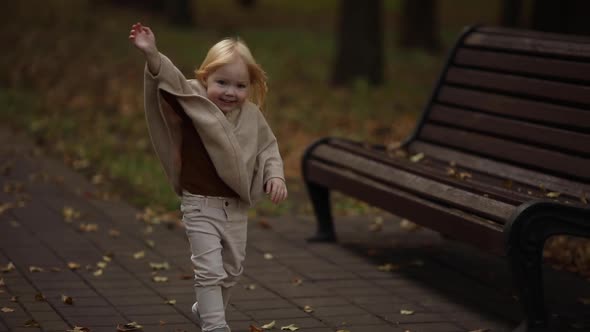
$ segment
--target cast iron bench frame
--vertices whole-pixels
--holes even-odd
[[[590,237],[590,208],[585,195],[590,192],[590,38],[493,27],[469,27],[461,34],[449,55],[431,96],[413,133],[393,152],[386,147],[326,136],[307,147],[302,160],[302,172],[318,223],[317,233],[312,241],[336,241],[330,203],[330,190],[337,190],[461,241],[492,253],[507,256],[513,277],[519,290],[526,317],[518,331],[543,330],[549,322],[544,303],[542,265],[543,244],[551,236],[561,234]],[[402,156],[394,155],[396,151],[425,155],[424,161],[412,162]],[[448,175],[459,174],[461,170],[470,170],[464,178]],[[549,192],[560,192],[560,197],[548,198]]]

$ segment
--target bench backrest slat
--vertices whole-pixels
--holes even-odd
[[[576,37],[561,39],[559,35],[536,32],[525,32],[499,28],[480,28],[468,33],[458,45],[441,79],[416,136],[417,140],[440,146],[467,152],[491,159],[581,182],[590,183],[590,39]]]

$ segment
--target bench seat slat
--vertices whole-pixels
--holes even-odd
[[[590,87],[585,86],[546,80],[529,78],[515,75],[502,74],[479,70],[450,67],[445,78],[446,82],[452,83],[464,86],[485,89],[491,89],[502,93],[519,95],[546,100],[550,100],[587,105],[590,105]]]
[[[399,216],[413,220],[420,220],[421,225],[440,232],[450,235],[454,238],[500,255],[504,254],[503,231],[503,226],[485,219],[421,198],[405,191],[396,189],[352,171],[325,164],[317,160],[310,160],[305,164],[307,177],[311,181],[365,201]]]
[[[576,108],[545,103],[513,97],[449,86],[443,86],[440,91],[437,97],[437,101],[445,103],[488,112],[505,115],[510,117],[556,125],[560,125],[575,128],[590,129],[590,111]]]
[[[489,34],[476,32],[471,34],[464,39],[464,45],[479,48],[504,50],[507,51],[514,51],[551,57],[557,57],[566,58],[577,57],[587,59],[590,52],[590,44],[579,44],[566,41],[554,40],[542,40],[534,38],[530,36],[512,36],[493,34]]]
[[[433,142],[437,144],[453,147],[499,160],[504,160],[538,169],[543,169],[549,172],[558,174],[565,177],[570,176],[580,178],[586,181],[590,181],[590,159],[582,158],[575,156],[547,150],[493,137],[488,136],[464,130],[452,129],[437,125],[431,124],[427,124],[422,127],[419,135],[420,139]]]
[[[408,146],[408,150],[412,153],[416,153],[421,152],[428,156],[448,162],[454,162],[463,167],[480,172],[498,176],[513,181],[515,185],[521,183],[537,187],[541,185],[548,191],[552,191],[569,194],[573,197],[579,198],[586,194],[590,197],[590,184],[585,184],[558,177],[528,169],[512,165],[488,158],[477,156],[454,149],[440,146],[421,141],[414,141]]]
[[[495,221],[502,224],[506,222],[514,210],[514,206],[460,189],[398,169],[392,168],[384,164],[355,155],[349,152],[326,145],[321,145],[312,152],[313,158],[323,161],[342,168],[350,170],[369,178],[392,185],[416,195],[450,205]]]
[[[482,113],[434,104],[432,107],[429,117],[429,121],[437,122],[457,127],[493,135],[503,136],[509,139],[526,143],[542,145],[543,148],[549,148],[561,150],[568,150],[588,155],[590,154],[590,134],[583,134],[544,126]],[[571,143],[576,141],[576,145]]]
[[[563,60],[495,52],[487,50],[478,50],[462,48],[458,50],[452,62],[458,65],[475,67],[498,71],[503,71],[526,74],[536,76],[545,76],[560,80],[571,80],[590,81],[590,63],[584,62],[567,61]]]
[[[483,26],[475,29],[475,31],[482,33],[486,33],[496,35],[501,35],[515,37],[523,37],[533,39],[553,40],[562,42],[566,42],[586,44],[590,44],[590,40],[585,36],[574,35],[544,32],[532,30],[525,30],[506,27],[494,26]]]

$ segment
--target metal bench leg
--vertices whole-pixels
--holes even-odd
[[[525,313],[526,319],[516,331],[520,332],[529,331],[544,331],[548,324],[547,315],[544,303],[544,296],[542,266],[542,254],[544,239],[537,239],[533,236],[521,242],[522,245],[514,248],[508,254],[514,280],[520,293],[520,300],[523,306]]]
[[[310,242],[332,242],[336,240],[331,212],[330,191],[325,187],[306,181],[306,186],[313,205],[314,210],[317,220],[318,226],[316,235],[306,239]]]

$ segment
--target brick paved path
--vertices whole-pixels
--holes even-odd
[[[4,190],[0,194],[0,204],[24,201],[26,206],[6,209],[0,215],[0,266],[6,268],[10,261],[17,268],[0,274],[5,286],[0,286],[0,307],[13,308],[13,312],[0,312],[0,331],[63,331],[76,325],[88,327],[95,331],[114,331],[117,324],[135,321],[142,325],[144,331],[197,331],[190,310],[194,295],[192,288],[188,244],[182,228],[153,225],[151,233],[145,222],[136,219],[137,210],[122,202],[90,199],[88,194],[97,190],[81,176],[48,157],[36,156],[26,139],[4,129],[0,133],[0,181]],[[521,315],[514,297],[504,261],[445,240],[426,230],[410,232],[401,229],[398,222],[386,219],[380,232],[370,232],[367,227],[372,218],[340,218],[337,224],[341,244],[308,244],[303,240],[312,233],[315,225],[312,217],[284,217],[265,220],[270,227],[262,227],[258,218],[250,221],[245,277],[236,288],[228,318],[234,331],[249,331],[249,324],[262,325],[276,320],[276,329],[293,323],[303,331],[316,332],[346,330],[353,332],[372,331],[452,332],[478,330],[509,331]],[[549,279],[561,279],[558,287],[549,288],[548,298],[558,301],[554,309],[576,321],[585,314],[589,317],[588,307],[574,302],[580,296],[590,297],[589,285],[569,275],[552,273]],[[81,212],[82,218],[69,223],[64,220],[63,211],[65,205]],[[86,232],[78,230],[81,223],[96,224],[97,230]],[[170,269],[154,271],[150,263],[169,263]],[[154,274],[168,277],[168,282],[153,282]],[[82,265],[78,270],[68,270],[68,261]],[[106,264],[99,276],[95,275],[98,261]],[[63,303],[61,295],[73,297],[73,305]],[[41,328],[23,326],[32,319],[39,323]],[[37,301],[34,296],[41,293],[47,301]],[[133,255],[141,251],[146,254],[137,260]],[[20,183],[24,186],[21,192],[12,188]],[[41,272],[30,271],[31,266],[43,268]],[[305,313],[304,306],[310,306],[314,311]],[[175,305],[165,304],[166,300],[176,300]],[[414,311],[409,315],[401,314],[401,310]],[[19,296],[16,302],[9,300],[13,296]],[[153,248],[145,241],[153,240]],[[112,236],[113,229],[121,235]]]

